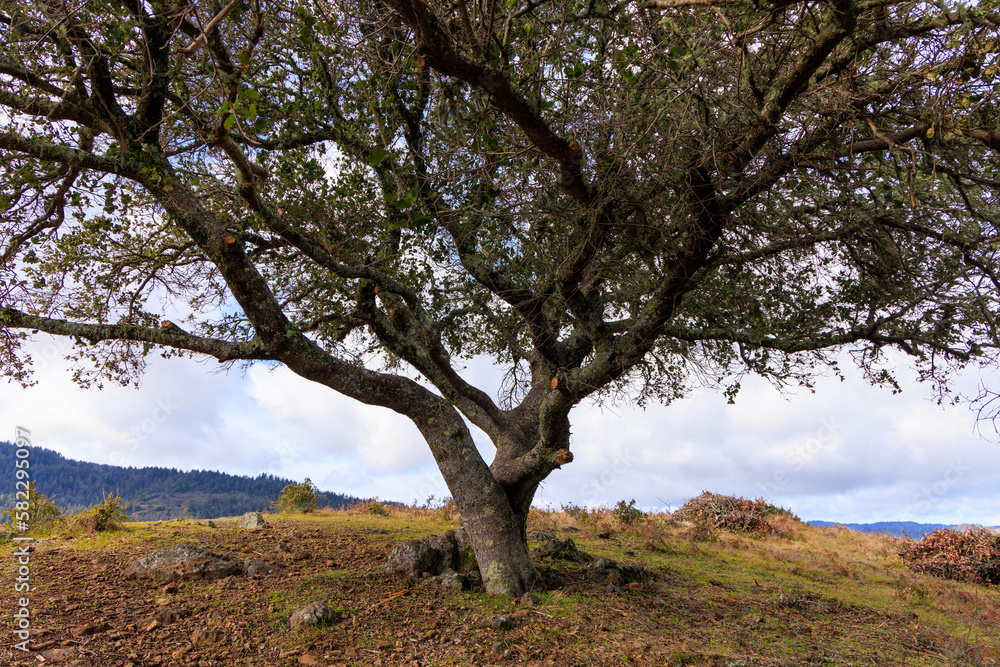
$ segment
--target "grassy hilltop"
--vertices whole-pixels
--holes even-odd
[[[235,520],[216,520],[215,528],[192,520],[128,524],[127,530],[111,533],[58,533],[37,545],[32,555],[32,638],[50,661],[99,667],[162,665],[580,665],[695,665],[739,667],[774,665],[995,665],[1000,661],[1000,597],[995,587],[946,580],[912,572],[898,555],[909,543],[901,539],[805,525],[784,513],[769,515],[749,533],[734,533],[665,515],[641,516],[629,510],[533,512],[529,523],[537,544],[548,532],[573,539],[583,553],[646,567],[648,580],[617,586],[586,577],[584,564],[543,558],[536,561],[549,585],[530,599],[496,599],[383,574],[379,570],[390,550],[405,539],[441,533],[458,525],[451,510],[388,507],[372,503],[347,510],[267,517],[270,527],[257,534],[236,530]],[[281,567],[280,572],[256,579],[240,578],[230,583],[162,585],[123,577],[136,558],[181,541],[193,541],[241,561],[250,555]],[[338,622],[325,627],[293,632],[287,621],[292,611],[313,600],[325,600],[340,613]],[[11,638],[0,649],[1,664],[36,664],[38,655],[13,651]],[[13,546],[7,541],[0,548],[5,585],[13,589]],[[4,627],[12,628],[11,605],[4,605]]]

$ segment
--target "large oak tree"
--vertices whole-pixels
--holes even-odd
[[[699,383],[734,393],[744,373],[760,374],[779,384],[808,381],[847,348],[872,383],[894,383],[881,350],[899,347],[942,393],[950,372],[968,363],[997,362],[1000,18],[995,0],[975,5],[899,0],[354,0],[0,0],[0,329],[4,372],[17,381],[30,382],[30,357],[21,346],[36,332],[75,337],[80,381],[135,381],[148,353],[208,355],[226,363],[272,361],[341,394],[406,415],[423,434],[460,509],[489,592],[520,595],[536,578],[525,547],[525,517],[539,482],[571,460],[570,412],[581,401],[605,397],[669,402]],[[508,370],[501,396],[492,396],[462,379],[462,362],[486,354]],[[487,464],[472,443],[469,422],[490,436],[496,456]]]

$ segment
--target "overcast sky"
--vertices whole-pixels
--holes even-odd
[[[939,407],[930,400],[929,389],[902,373],[903,394],[870,388],[850,371],[846,381],[821,377],[814,394],[802,391],[786,399],[764,382],[746,381],[735,405],[727,405],[724,396],[704,390],[670,405],[639,409],[582,406],[572,413],[574,462],[551,474],[536,497],[536,503],[600,505],[634,498],[640,506],[674,508],[704,490],[747,497],[763,496],[805,518],[855,522],[906,520],[927,522],[1000,524],[1000,446],[990,424],[976,432],[976,415],[966,406]],[[25,390],[14,384],[0,384],[0,440],[14,440],[16,425],[31,429],[33,443],[79,460],[128,466],[161,466],[255,475],[266,472],[299,481],[309,476],[322,490],[408,502],[449,495],[426,446],[410,422],[388,410],[366,407],[282,369],[257,366],[220,375],[215,362],[153,359],[140,388],[77,389],[61,356],[67,341],[42,337],[34,347],[38,385]],[[494,393],[500,375],[487,361],[471,363],[465,377]],[[997,373],[962,377],[961,387],[971,394],[981,381],[1000,389]],[[479,432],[476,439],[488,461],[493,457],[488,440]]]

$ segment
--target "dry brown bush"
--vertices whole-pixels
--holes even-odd
[[[676,521],[687,521],[699,526],[708,526],[716,529],[762,535],[787,533],[787,523],[795,521],[788,512],[780,509],[766,502],[762,499],[750,500],[706,492],[687,502],[672,515]]]
[[[950,529],[940,529],[926,535],[900,554],[911,570],[945,578],[977,583],[996,584],[1000,583],[1000,536],[985,529],[958,532]]]

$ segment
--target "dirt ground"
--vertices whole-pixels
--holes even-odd
[[[61,664],[100,667],[252,665],[551,665],[711,665],[715,667],[748,667],[752,665],[997,664],[988,654],[927,630],[908,617],[814,595],[787,597],[765,580],[746,591],[718,580],[695,581],[663,566],[650,567],[654,580],[617,588],[586,578],[583,565],[558,561],[538,563],[548,572],[549,590],[520,600],[495,599],[382,574],[379,569],[391,549],[408,536],[407,531],[349,522],[283,521],[257,533],[236,530],[234,523],[218,521],[215,528],[193,522],[155,523],[101,540],[64,536],[37,542],[31,556],[31,653],[15,650],[12,628],[0,649],[0,664]],[[240,577],[229,583],[158,583],[124,576],[140,556],[186,540],[239,560],[258,557],[280,568],[276,573],[257,578]],[[294,632],[287,622],[292,611],[314,600],[324,600],[341,614],[336,624]],[[5,594],[4,627],[13,628],[10,593]],[[9,543],[0,550],[7,563],[13,562]],[[12,592],[13,566],[7,565],[5,579]],[[587,534],[577,536],[586,551]]]

